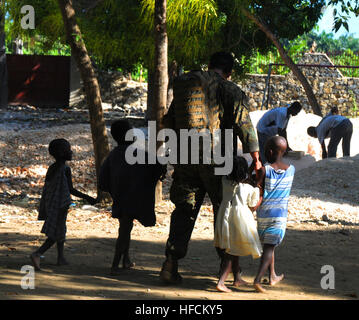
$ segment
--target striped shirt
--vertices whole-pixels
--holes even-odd
[[[257,211],[257,215],[259,218],[276,217],[287,217],[287,213],[288,203],[290,193],[295,171],[294,165],[290,165],[287,170],[277,170],[273,169],[270,165],[265,165],[266,172],[265,181],[265,185],[262,204],[260,206]]]
[[[295,171],[294,166],[290,165],[287,170],[275,170],[270,165],[266,165],[265,187],[264,189],[263,200],[257,211],[257,226],[260,239],[263,244],[268,244],[277,245],[281,243],[285,235],[288,209],[288,202],[290,193]]]

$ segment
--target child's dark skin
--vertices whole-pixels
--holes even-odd
[[[111,274],[116,275],[121,274],[121,268],[120,270],[119,265],[122,256],[122,265],[124,269],[130,269],[135,266],[135,263],[130,260],[129,253],[131,233],[133,226],[133,218],[125,216],[119,219],[120,225],[118,238],[116,242],[115,252],[111,269]]]
[[[247,282],[241,278],[241,269],[239,263],[239,256],[234,256],[224,252],[223,254],[223,258],[221,262],[220,269],[219,280],[217,284],[216,289],[221,292],[226,292],[228,293],[233,291],[225,286],[225,282],[230,272],[232,272],[234,280],[233,281],[233,286],[238,287],[242,285],[247,285]],[[254,175],[254,179],[251,175],[251,172],[255,169],[255,164],[253,161],[252,164],[248,169],[249,176],[241,182],[246,183],[253,185],[253,187],[257,187],[255,179],[256,175]],[[248,207],[253,211],[251,212],[255,211],[255,208]],[[259,203],[257,206],[258,207]]]
[[[234,278],[233,282],[233,286],[237,287],[248,284],[245,280],[242,279],[240,274],[241,270],[239,264],[239,257],[224,253],[224,256],[223,261],[221,264],[220,273],[220,277],[216,287],[217,290],[221,292],[226,292],[228,293],[233,291],[231,290],[225,286],[225,281],[227,278],[230,272],[232,272]]]
[[[269,244],[263,244],[263,252],[258,272],[253,284],[256,291],[259,292],[264,293],[267,291],[260,285],[262,277],[268,269],[269,275],[269,284],[273,286],[284,278],[283,274],[277,276],[275,272],[274,255],[275,245]],[[266,148],[265,155],[272,168],[276,170],[280,169],[283,170],[288,170],[289,165],[283,162],[283,157],[287,149],[287,142],[283,137],[279,136],[275,136],[268,141]],[[262,166],[260,176],[260,184],[262,185],[261,192],[261,199],[262,199],[264,184],[265,170]]]
[[[46,252],[50,248],[54,245],[56,241],[52,239],[47,238],[41,247],[36,251],[32,253],[30,257],[34,265],[36,270],[40,270],[40,256]],[[71,170],[66,171],[66,175],[70,193],[71,194],[77,197],[82,198],[86,200],[91,204],[96,204],[97,200],[77,190],[73,186],[72,181]],[[70,144],[68,144],[61,156],[55,157],[56,161],[54,165],[64,165],[66,161],[72,161],[72,152]],[[67,265],[68,263],[64,256],[64,241],[57,241],[57,248],[58,254],[57,265]]]
[[[123,269],[130,269],[134,267],[135,263],[130,260],[129,251],[131,239],[131,233],[133,226],[133,218],[124,214],[123,217],[119,218],[119,224],[120,224],[118,237],[116,241],[115,252],[111,269],[110,274],[115,276],[122,274],[122,270],[119,267],[120,262],[122,257],[122,265]],[[161,181],[164,179],[166,172],[164,171],[160,179]]]

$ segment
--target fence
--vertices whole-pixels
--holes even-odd
[[[272,74],[284,75],[290,71],[290,69],[283,65],[283,61],[278,53],[269,52],[267,55],[262,55],[258,53],[253,59],[248,73],[253,74],[267,74],[269,70],[269,65],[272,64]],[[359,66],[359,52],[344,51],[342,52],[327,52],[326,55],[330,58],[334,65]],[[359,77],[359,69],[354,68],[341,69],[343,76],[348,77]],[[295,63],[299,62],[306,52],[289,52],[290,56]]]

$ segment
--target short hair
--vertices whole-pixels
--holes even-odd
[[[217,52],[215,53],[211,56],[209,65],[211,69],[217,68],[221,70],[225,73],[229,73],[232,71],[234,64],[234,59],[231,53],[221,51],[223,52]]]
[[[317,136],[316,127],[310,126],[312,127],[308,127],[307,130],[307,134],[312,137],[316,137]]]
[[[237,183],[241,182],[247,178],[248,172],[248,165],[247,160],[243,157],[238,156],[234,156],[233,159],[233,166],[232,171],[228,176],[229,179],[236,182]]]
[[[120,119],[122,120],[117,120],[111,124],[111,134],[114,139],[117,143],[125,143],[125,137],[128,130],[132,129],[132,127],[128,120],[124,119]]]
[[[339,111],[337,106],[335,106],[331,108],[331,112],[332,114],[340,112]]]
[[[61,139],[56,139],[52,140],[49,144],[48,151],[49,149],[49,154],[55,158],[56,159],[61,158],[64,156],[65,152],[69,147],[70,149],[70,144],[66,139],[60,138]]]
[[[300,102],[296,101],[294,102],[290,105],[290,109],[291,108],[295,110],[298,110],[298,113],[302,108],[302,104],[301,106]]]

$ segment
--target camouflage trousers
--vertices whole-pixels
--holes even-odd
[[[170,199],[175,205],[175,210],[171,213],[170,231],[166,246],[166,256],[170,255],[177,259],[181,259],[186,255],[189,241],[200,209],[207,192],[213,206],[214,220],[216,222],[216,217],[222,198],[222,189],[221,176],[214,174],[214,166],[200,164],[196,165],[190,164],[188,165],[174,165],[173,182],[170,191]]]

